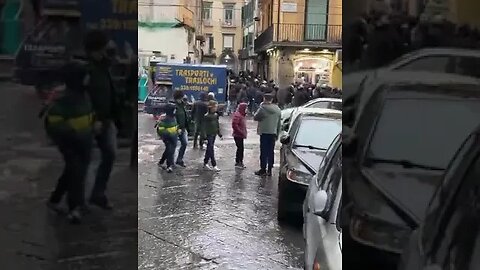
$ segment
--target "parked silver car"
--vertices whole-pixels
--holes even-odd
[[[305,243],[305,269],[342,270],[342,231],[339,223],[342,192],[342,158],[341,135],[337,136],[328,149],[316,176],[312,178],[303,207],[304,223],[303,232]]]

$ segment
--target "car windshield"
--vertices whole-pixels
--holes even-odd
[[[405,99],[387,99],[371,140],[367,158],[371,160],[394,161],[404,164],[418,165],[425,167],[445,169],[458,148],[478,124],[480,117],[480,100],[471,99],[435,98],[431,96],[427,98]],[[440,148],[442,154],[438,154]]]
[[[317,149],[322,149],[326,150],[335,138],[340,132],[342,127],[341,124],[341,120],[334,119],[316,118],[308,118],[302,120],[294,141],[294,146],[298,146],[309,147]]]

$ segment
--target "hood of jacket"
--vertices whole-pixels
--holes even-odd
[[[246,115],[247,106],[249,106],[245,103],[240,103],[238,106],[237,111],[243,115]]]

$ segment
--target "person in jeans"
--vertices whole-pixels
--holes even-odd
[[[93,142],[93,110],[84,85],[84,79],[87,75],[86,69],[83,66],[71,63],[63,67],[66,89],[46,110],[44,115],[45,119],[45,126],[47,133],[57,147],[63,158],[65,165],[63,172],[59,179],[55,189],[52,193],[47,205],[51,209],[58,213],[63,213],[60,204],[65,194],[67,195],[68,207],[68,213],[67,217],[71,223],[78,223],[81,221],[82,209],[85,205],[84,198],[85,186],[85,182],[90,162],[91,153]]]
[[[219,117],[217,113],[218,103],[212,100],[208,104],[208,108],[209,110],[204,119],[204,127],[205,133],[207,140],[207,148],[205,153],[204,164],[204,168],[218,172],[220,170],[217,165],[215,158],[214,149],[215,140],[217,135],[222,139],[222,135],[220,130],[219,121]],[[209,161],[211,162],[211,166],[209,165]]]
[[[281,127],[281,111],[277,104],[273,104],[273,94],[264,94],[264,101],[260,105],[260,107],[254,116],[254,120],[258,122],[258,126],[257,130],[260,137],[260,170],[254,173],[258,176],[271,176],[274,163],[274,155],[275,143],[280,133]]]
[[[246,118],[248,103],[240,103],[237,109],[232,118],[232,125],[233,133],[232,135],[234,139],[237,148],[236,152],[235,167],[243,169],[245,168],[244,161],[243,163],[244,157],[244,141],[247,137]]]
[[[171,104],[167,104],[165,108],[165,115],[161,117],[160,121],[156,125],[157,133],[165,144],[165,149],[159,162],[158,161],[158,165],[164,169],[166,169],[169,173],[173,172],[174,158],[175,154],[175,150],[177,146],[178,136],[179,131],[178,128],[175,111],[176,111],[175,105]],[[165,160],[167,164],[166,167],[164,166]]]
[[[174,94],[175,103],[176,105],[176,119],[179,131],[179,138],[181,145],[178,154],[176,162],[177,165],[182,167],[186,167],[186,166],[183,160],[184,156],[187,146],[188,140],[189,126],[190,120],[185,108],[184,94],[182,90],[177,90]]]
[[[87,90],[91,100],[95,115],[94,128],[96,132],[96,141],[101,153],[101,161],[97,171],[94,187],[89,200],[90,204],[94,205],[106,210],[113,209],[106,195],[107,184],[109,180],[113,167],[116,155],[117,141],[117,129],[115,125],[115,121],[118,117],[121,108],[114,87],[110,70],[113,60],[108,52],[108,43],[110,41],[105,32],[98,30],[92,30],[87,33],[84,46],[88,57],[88,83]]]

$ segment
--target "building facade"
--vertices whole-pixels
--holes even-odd
[[[188,62],[193,63],[198,62],[199,54],[195,46],[195,3],[189,0],[140,0],[138,4],[138,42],[139,60],[143,66],[148,66],[151,59],[153,58],[157,61],[169,63],[183,63]]]
[[[242,32],[241,9],[243,5],[243,1],[239,0],[212,0],[201,2],[202,10],[200,24],[201,22],[201,39],[199,36],[202,58],[201,63],[218,64],[226,65],[234,71],[238,71],[239,67],[239,60],[237,51],[242,48]]]
[[[333,74],[341,71],[342,25],[342,0],[259,0],[260,19],[257,26],[258,35],[254,42],[254,49],[258,56],[258,65],[257,70],[259,74],[266,78],[275,80],[280,87],[285,87],[294,82],[316,83],[326,83],[338,88],[341,85],[333,85],[342,74]]]
[[[247,71],[245,70],[257,72],[256,59],[256,54],[254,48],[254,40],[256,36],[256,30],[257,24],[256,22],[260,19],[257,17],[258,11],[258,0],[248,0],[242,8],[242,29],[243,33],[242,42],[242,47],[238,53],[240,61],[240,66],[242,70]]]

